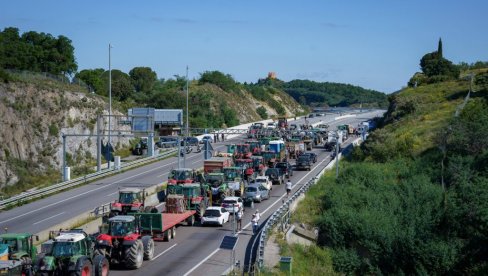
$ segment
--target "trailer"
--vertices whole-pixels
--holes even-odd
[[[185,223],[190,226],[194,225],[196,210],[185,210],[180,213],[170,213],[166,212],[160,213],[136,213],[132,214],[140,221],[141,230],[141,234],[146,235],[152,236],[154,241],[168,241],[175,238],[176,232],[176,226]]]
[[[204,160],[204,173],[219,172],[221,172],[223,168],[232,166],[232,159],[229,157],[213,157],[207,160]]]

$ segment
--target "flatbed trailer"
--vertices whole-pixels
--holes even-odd
[[[190,210],[179,213],[138,213],[132,214],[139,219],[141,224],[142,234],[151,235],[155,241],[167,241],[174,237],[176,232],[176,226],[186,222],[186,224],[191,226],[194,224],[196,211],[194,210]]]

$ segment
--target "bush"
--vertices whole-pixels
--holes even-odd
[[[203,73],[202,73],[200,78],[199,81],[200,84],[209,83],[217,85],[219,87],[225,91],[236,91],[237,93],[237,88],[238,88],[237,84],[230,74],[223,74],[222,72],[216,71],[207,71]]]
[[[51,124],[49,127],[49,135],[54,136],[58,136],[59,132],[59,131],[58,127],[54,124]]]
[[[258,114],[263,120],[268,119],[267,109],[262,106],[261,106],[257,108],[256,111]]]

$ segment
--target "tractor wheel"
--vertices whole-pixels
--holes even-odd
[[[92,271],[92,266],[89,260],[87,259],[85,259],[82,264],[81,264],[77,270],[70,273],[71,276],[90,276]]]
[[[206,209],[204,202],[199,203],[201,204],[196,205],[196,215],[198,219],[202,219],[201,218],[203,215]]]
[[[32,276],[33,275],[32,264],[32,260],[30,257],[26,256],[22,257],[21,256],[20,260],[23,266],[22,271],[22,275],[28,276]]]
[[[174,239],[176,238],[176,226],[173,226],[171,230],[173,240]]]
[[[102,255],[95,255],[94,259],[93,260],[93,267],[94,275],[97,276],[108,276],[109,274],[109,263],[107,259]]]
[[[172,238],[172,229],[169,229],[165,231],[164,234],[164,240],[166,241],[170,241]]]
[[[143,236],[142,239],[141,238],[144,248],[144,260],[150,260],[153,258],[154,252],[154,242],[151,236]]]
[[[153,208],[155,207],[151,206],[146,206],[145,208],[144,206],[144,211],[142,212],[147,213],[151,213]]]
[[[193,215],[191,216],[187,219],[187,225],[190,226],[194,226],[195,221],[195,217]]]
[[[132,245],[132,246],[126,248],[125,253],[125,266],[130,269],[135,269],[139,268],[142,264],[143,260],[143,245],[141,241],[142,240],[136,240]]]

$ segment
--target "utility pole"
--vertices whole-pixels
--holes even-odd
[[[188,65],[186,68],[186,136],[184,139],[184,148],[185,152],[184,159],[184,167],[186,167],[186,147],[187,137],[189,137],[189,89],[188,70]]]
[[[108,138],[107,151],[110,152],[106,155],[109,157],[107,161],[107,168],[110,169],[110,164],[111,160],[110,156],[111,142],[111,124],[112,104],[112,85],[111,80],[112,82],[111,75],[111,50],[112,46],[109,42],[109,109],[108,128]]]
[[[338,157],[339,151],[339,134],[337,131],[336,146],[336,157],[335,155],[336,161],[336,179],[338,178],[339,174],[339,155]]]

